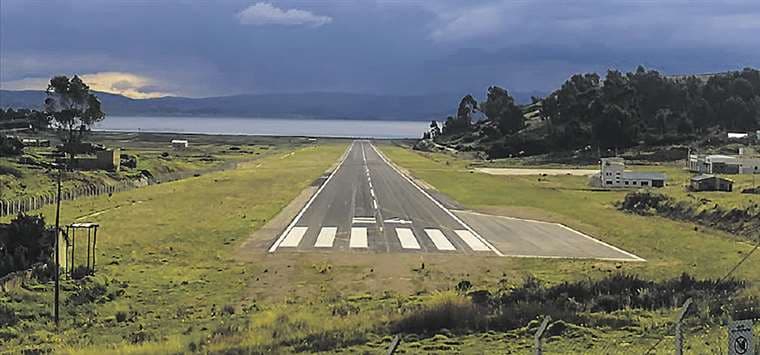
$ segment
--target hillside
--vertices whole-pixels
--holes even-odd
[[[760,71],[749,68],[738,71],[705,75],[679,76],[666,76],[656,71],[639,67],[636,71],[627,73],[609,70],[604,78],[595,73],[575,74],[557,90],[529,105],[519,105],[506,90],[495,86],[488,88],[487,99],[481,103],[469,95],[461,99],[456,116],[449,116],[441,131],[427,133],[438,144],[459,150],[481,152],[491,158],[575,151],[610,151],[638,146],[655,146],[677,144],[715,143],[726,137],[725,132],[753,132],[760,129]],[[423,143],[420,148],[432,145]]]
[[[450,94],[415,96],[393,96],[339,93],[309,93],[242,95],[201,98],[167,97],[148,99],[133,99],[119,95],[100,92],[98,96],[106,113],[113,116],[138,116],[143,115],[162,116],[295,117],[369,119],[427,120],[446,115],[455,109],[456,95]],[[0,90],[0,108],[41,108],[46,94],[42,91],[18,91]]]

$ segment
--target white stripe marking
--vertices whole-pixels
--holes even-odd
[[[489,249],[499,256],[505,256],[497,249],[482,237],[475,232],[470,226],[463,222],[460,218],[453,214],[450,210],[446,208],[439,202],[431,196],[423,189],[415,183],[407,176],[403,173],[384,156],[374,145],[370,143],[371,146],[381,159],[419,191],[452,218],[469,231],[478,239],[488,246]]]
[[[415,237],[411,229],[407,228],[396,228],[395,230],[398,238],[401,244],[402,248],[407,249],[420,249],[420,246]]]
[[[482,241],[475,237],[473,233],[467,230],[455,230],[455,233],[474,251],[491,251]]]
[[[354,217],[352,220],[352,224],[374,224],[376,223],[376,219],[373,217]]]
[[[347,158],[351,150],[354,146],[355,142],[352,141],[352,144],[347,149],[344,153],[342,159],[336,168],[333,170],[325,181],[298,214],[291,222],[276,241],[273,244],[267,252],[273,253],[279,246],[290,231],[300,219],[303,215],[320,193],[328,184],[335,174],[341,167]]]
[[[373,200],[373,206],[376,211],[378,209],[377,202],[376,200]]]
[[[299,244],[307,230],[307,227],[296,227],[290,230],[290,231],[280,245],[282,247],[298,247]]]
[[[335,237],[337,231],[337,227],[323,227],[320,232],[315,243],[314,247],[319,248],[331,248],[333,245]]]
[[[349,248],[368,248],[367,235],[367,228],[363,227],[351,227],[351,234],[349,244]]]
[[[438,250],[455,251],[456,249],[453,244],[449,241],[441,231],[437,229],[425,229],[425,232],[432,241]]]

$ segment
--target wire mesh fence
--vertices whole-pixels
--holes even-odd
[[[69,201],[105,195],[132,190],[144,186],[180,180],[209,173],[234,169],[238,167],[238,162],[228,162],[216,167],[200,170],[178,171],[159,174],[141,179],[127,180],[118,181],[110,183],[96,184],[92,183],[63,188],[61,192],[61,199],[64,201]],[[39,209],[47,205],[55,204],[56,198],[56,192],[53,190],[36,194],[16,197],[11,199],[0,199],[0,217],[11,215],[15,215]]]

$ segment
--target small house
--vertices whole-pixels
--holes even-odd
[[[710,174],[700,174],[692,177],[690,181],[690,187],[692,191],[720,191],[731,192],[733,187],[733,180],[725,178]]]
[[[188,148],[189,144],[190,143],[186,140],[178,140],[176,139],[171,141],[171,145],[173,149],[180,150]]]

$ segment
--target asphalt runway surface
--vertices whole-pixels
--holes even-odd
[[[562,258],[593,258],[626,261],[643,261],[638,257],[559,224],[487,215],[464,211],[452,211],[400,171],[368,140],[355,140],[351,145],[335,170],[323,180],[317,191],[270,246],[269,252],[423,253],[465,254],[469,255]]]

